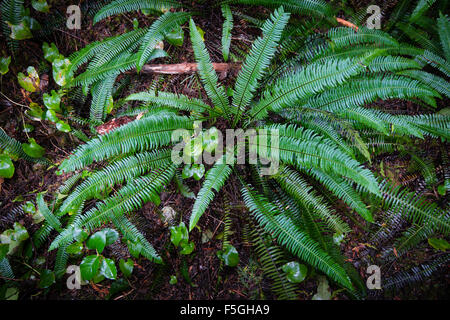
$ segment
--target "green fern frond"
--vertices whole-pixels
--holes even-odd
[[[305,15],[314,15],[320,17],[333,17],[333,9],[329,4],[324,1],[320,0],[228,0],[223,3],[234,4],[257,5],[261,5],[267,7],[273,7],[277,8],[283,6],[288,12],[300,14]]]
[[[319,247],[319,245],[315,242],[304,232],[296,227],[289,217],[279,213],[274,205],[264,197],[258,194],[250,186],[243,186],[241,192],[244,200],[251,213],[263,228],[267,232],[277,239],[279,243],[287,248],[290,252],[314,267],[322,271],[335,281],[347,288],[353,289],[350,279],[343,268],[333,261],[329,255]]]
[[[15,277],[14,273],[11,267],[7,258],[6,257],[0,260],[0,276],[10,279],[14,279]]]
[[[233,121],[233,127],[239,122],[241,115],[249,104],[252,99],[258,83],[264,75],[265,71],[269,65],[271,60],[275,54],[278,41],[280,40],[283,30],[289,19],[290,15],[284,12],[282,7],[274,11],[271,17],[264,24],[262,28],[262,36],[255,41],[238,75],[235,86],[232,104],[236,111]]]
[[[200,218],[206,210],[210,203],[213,199],[215,195],[213,191],[219,192],[232,172],[232,164],[227,164],[225,161],[225,155],[222,158],[218,160],[214,166],[208,171],[206,175],[205,180],[197,196],[191,213],[189,227],[189,231],[192,231],[197,224]]]
[[[233,26],[233,16],[230,8],[229,5],[225,4],[221,6],[222,14],[224,18],[223,28],[222,31],[222,52],[225,63],[226,62],[228,61],[230,49],[231,41],[231,33]]]
[[[402,212],[402,216],[414,223],[419,225],[428,224],[436,228],[437,231],[447,234],[450,232],[450,213],[439,209],[436,203],[426,201],[424,198],[406,190],[401,190],[401,188],[390,185],[387,181],[383,181],[380,185],[381,192],[383,200],[383,205],[386,207],[398,208]]]
[[[88,200],[96,195],[98,190],[102,190],[106,187],[111,187],[126,181],[130,181],[146,173],[152,169],[163,166],[169,163],[171,158],[171,152],[167,149],[138,153],[117,161],[109,165],[103,169],[96,172],[76,188],[64,201],[59,210],[59,214],[63,215],[73,208],[77,208],[84,200]]]
[[[269,110],[279,112],[282,108],[291,106],[297,101],[310,95],[321,91],[327,87],[331,87],[341,84],[347,79],[359,73],[363,67],[360,60],[350,59],[344,60],[329,60],[324,63],[308,65],[303,69],[277,81],[273,87],[262,94],[263,98],[254,106],[250,110],[248,114],[249,122],[263,118],[267,116]]]
[[[271,288],[279,300],[294,300],[298,297],[296,293],[297,289],[295,285],[287,280],[285,273],[281,270],[281,266],[288,262],[288,261],[284,252],[280,247],[267,241],[268,236],[264,231],[254,225],[250,233],[250,235],[255,252],[257,255],[265,276],[272,281]]]
[[[329,174],[317,169],[310,169],[309,172],[329,190],[338,198],[342,200],[359,214],[366,220],[370,222],[374,221],[372,214],[367,208],[367,206],[362,200],[360,195],[356,191],[346,180],[339,177],[335,175]]]
[[[97,123],[101,123],[105,119],[106,115],[106,111],[109,104],[112,103],[112,91],[114,83],[118,74],[118,73],[109,77],[98,82],[94,83],[91,89],[92,95],[92,100],[90,110],[90,120]]]
[[[121,154],[128,154],[132,152],[139,152],[152,149],[171,144],[171,139],[172,131],[179,129],[192,129],[193,121],[186,117],[171,115],[154,115],[142,119],[131,122],[104,135],[91,140],[86,144],[81,146],[75,151],[73,155],[63,161],[60,166],[61,171],[68,172],[80,169],[96,161],[100,161],[113,156]]]
[[[96,14],[94,17],[94,24],[110,16],[133,11],[142,10],[153,10],[162,12],[170,9],[171,8],[177,8],[181,7],[181,3],[179,1],[171,0],[115,0],[107,5],[102,7]]]
[[[450,85],[447,81],[440,77],[430,73],[420,70],[402,70],[404,71],[399,71],[395,74],[406,76],[419,81],[428,86],[434,89],[438,92],[450,98]]]
[[[355,32],[352,28],[344,27],[338,27],[332,29],[328,31],[327,35],[332,42],[335,48],[339,48],[361,44],[376,44],[381,47],[386,46],[395,46],[395,47],[399,45],[398,41],[391,36],[387,33],[383,31],[375,29],[369,29],[365,27],[361,27]]]
[[[163,39],[165,34],[171,30],[175,25],[184,23],[190,16],[190,13],[180,12],[171,12],[169,11],[156,20],[151,26],[146,34],[143,38],[141,42],[142,43],[138,51],[137,56],[137,61],[136,68],[139,73],[145,63],[150,60],[150,59],[154,53],[157,44]]]
[[[1,16],[1,24],[3,35],[7,40],[8,45],[10,49],[13,53],[18,49],[18,41],[10,38],[11,30],[7,22],[12,23],[10,24],[16,25],[20,23],[22,19],[22,8],[25,0],[3,0],[0,6]]]
[[[438,32],[442,49],[445,55],[445,59],[450,62],[450,25],[449,16],[440,14],[440,16],[437,20]]]
[[[39,193],[36,198],[36,201],[39,212],[44,216],[46,223],[54,229],[58,231],[59,233],[62,229],[61,228],[61,224],[59,220],[49,209],[43,198],[43,194]]]
[[[361,164],[336,147],[333,142],[317,135],[314,132],[293,126],[274,125],[266,127],[267,131],[278,130],[279,136],[279,145],[270,145],[269,154],[264,150],[257,150],[261,157],[271,157],[275,160],[281,160],[282,162],[296,166],[308,168],[318,168],[327,172],[333,172],[350,178],[357,183],[367,187],[375,194],[379,194],[379,188],[375,178],[370,170],[363,168]],[[265,133],[260,131],[259,136]],[[252,147],[257,147],[257,144]]]
[[[328,224],[331,229],[340,234],[345,234],[350,232],[349,226],[341,220],[339,216],[328,207],[323,198],[312,191],[313,187],[306,182],[296,171],[292,170],[287,167],[283,167],[274,178],[286,192],[304,206],[315,212],[320,218]]]
[[[419,0],[411,15],[409,19],[410,22],[415,22],[426,13],[426,11],[437,1],[435,0]]]
[[[156,251],[153,247],[147,240],[144,236],[125,216],[121,215],[122,216],[116,216],[112,217],[112,222],[119,230],[123,235],[124,238],[130,240],[134,243],[137,243],[141,245],[141,249],[140,254],[149,260],[159,264],[162,263],[162,258],[158,255]]]
[[[175,94],[168,92],[162,92],[151,91],[147,92],[142,92],[130,95],[124,101],[140,101],[150,103],[161,106],[165,106],[187,111],[195,111],[199,113],[207,112],[208,111],[214,114],[218,114],[218,110],[214,109],[199,99],[191,98],[184,95],[179,94]]]
[[[230,113],[229,110],[230,109],[229,102],[224,89],[218,82],[218,77],[213,67],[204,43],[199,33],[193,20],[190,18],[190,35],[195,57],[198,64],[198,72],[205,89],[215,108],[219,109],[219,112],[224,113],[228,118]]]

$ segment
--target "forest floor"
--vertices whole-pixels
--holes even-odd
[[[246,215],[235,183],[231,180],[199,222],[201,232],[192,232],[191,238],[195,243],[195,253],[187,257],[181,257],[171,245],[169,229],[159,219],[160,209],[149,203],[133,214],[132,220],[147,236],[149,240],[166,262],[161,266],[142,258],[136,261],[134,272],[119,293],[111,295],[111,281],[104,281],[100,284],[83,286],[81,290],[68,290],[64,281],[60,281],[48,290],[37,289],[34,280],[20,280],[20,299],[217,299],[274,299],[270,292],[270,283],[263,276],[258,265],[258,261],[245,237]],[[23,40],[7,75],[2,78],[1,91],[7,98],[0,96],[0,125],[9,135],[24,143],[30,136],[46,149],[46,157],[58,165],[81,142],[71,136],[59,133],[43,122],[33,122],[22,116],[30,99],[22,92],[15,76],[31,65],[36,67],[40,75],[44,74],[51,75],[51,67],[43,62],[42,41],[37,39]],[[26,201],[34,201],[37,193],[57,190],[66,177],[55,175],[56,166],[48,168],[20,160],[15,163],[16,169],[15,176],[0,183],[0,230],[10,228],[14,221],[21,221],[32,233],[37,229],[30,216],[19,213],[16,209]],[[84,16],[81,30],[69,32],[63,25],[55,26],[53,32],[45,38],[47,42],[54,42],[62,54],[67,56],[94,41],[133,29],[133,18],[137,17],[140,26],[150,25],[151,19],[139,13],[113,17],[93,26],[91,15]],[[147,75],[134,75],[122,95],[142,91],[156,82],[159,90],[186,94],[197,97],[200,89],[196,75]],[[368,299],[448,299],[450,278],[446,268],[418,285],[393,292],[371,292]],[[366,278],[367,256],[376,261],[379,250],[370,248],[370,240],[366,235],[364,222],[356,216],[356,221],[347,220],[355,229],[341,246],[341,250],[361,274],[362,278]],[[204,14],[195,18],[197,25],[205,31],[205,41],[213,62],[222,62],[221,37],[223,19],[219,9],[206,5],[196,9]],[[384,172],[400,184],[406,185],[412,189],[420,189],[423,182],[421,176],[408,174],[408,160],[397,154],[376,157],[372,165],[374,170],[380,171],[382,162]],[[230,203],[233,230],[232,243],[239,251],[240,261],[238,268],[224,268],[215,254],[222,246],[224,202]],[[382,268],[382,277],[389,277],[400,271],[436,257],[436,252],[424,245],[401,259],[394,259]],[[240,50],[247,51],[260,31],[243,20],[237,20],[233,29],[232,51]],[[160,207],[171,206],[188,223],[193,201],[179,194],[173,186],[163,191]],[[185,31],[185,41],[182,47],[167,46],[168,57],[154,63],[194,62],[191,44]],[[392,100],[375,103],[394,112],[406,114],[417,114],[421,107],[410,102]],[[423,153],[439,160],[441,152],[448,152],[448,146],[432,139],[421,142]],[[317,291],[317,281],[309,278],[301,284],[300,299],[310,299]],[[125,244],[117,243],[105,250],[105,255],[119,259],[130,257]],[[56,251],[47,252],[47,243],[33,255],[46,257],[47,268],[51,269]],[[223,76],[222,83],[229,85],[234,83],[235,74],[231,73]],[[333,299],[349,299],[332,285]],[[64,13],[67,1],[59,1],[52,9]],[[32,124],[36,130],[28,134],[22,131],[24,123]],[[6,42],[2,37],[0,48],[3,57],[8,53]],[[198,193],[200,182],[190,182],[189,186],[194,193]],[[448,201],[438,196],[435,190],[428,190],[429,195],[440,201]],[[173,285],[168,282],[171,275],[177,275],[178,283]],[[336,209],[345,211],[345,205],[336,202]],[[353,1],[351,5],[362,6],[365,1]],[[258,14],[264,14],[265,8],[257,8]],[[385,2],[386,8],[390,8],[394,2]],[[45,20],[45,16],[36,15],[38,20]],[[88,133],[88,128],[79,127]]]

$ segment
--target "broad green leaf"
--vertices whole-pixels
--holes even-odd
[[[171,233],[171,237],[170,238],[175,247],[188,243],[189,239],[189,235],[188,231],[184,222],[181,222],[179,226],[173,226],[169,228]]]
[[[39,121],[43,120],[44,116],[44,113],[42,109],[39,105],[35,103],[31,103],[29,107],[30,109],[25,111],[25,113],[31,120],[35,121]]]
[[[9,66],[11,61],[11,57],[9,56],[7,57],[1,57],[0,60],[0,73],[1,75],[5,75],[9,70]]]
[[[202,139],[201,135],[197,137],[189,140],[184,148],[183,153],[183,158],[185,161],[185,163],[190,163],[190,159],[194,162],[199,158],[203,151]]]
[[[50,12],[50,8],[46,0],[32,0],[32,7],[37,11],[45,13],[49,13]]]
[[[204,34],[205,36],[205,32],[198,26],[196,26],[196,28],[198,32],[199,33],[202,40],[205,41]]]
[[[48,109],[45,113],[45,117],[43,118],[51,122],[55,123],[60,121],[54,110]]]
[[[429,238],[428,241],[429,244],[434,248],[438,250],[446,252],[445,251],[448,249],[450,249],[450,245],[445,239],[441,238]]]
[[[193,243],[191,240],[191,242],[184,244],[182,244],[182,250],[179,252],[184,255],[188,255],[192,253],[195,247],[194,241]]]
[[[124,276],[127,278],[132,274],[134,268],[134,264],[133,260],[129,259],[126,262],[124,259],[120,259],[119,263],[119,267]]]
[[[43,98],[44,105],[49,109],[53,110],[57,112],[59,112],[62,110],[60,109],[61,97],[59,93],[58,93],[54,90],[52,90],[50,95],[46,93],[44,93]]]
[[[166,33],[165,38],[170,44],[177,46],[182,46],[184,41],[184,33],[182,28],[180,25],[176,25],[170,32]]]
[[[50,45],[46,42],[44,42],[43,46],[44,58],[51,63],[53,63],[54,60],[60,57],[60,54],[58,49],[55,44],[56,43],[51,43],[51,45]]]
[[[10,178],[14,175],[15,169],[14,165],[9,156],[2,154],[0,154],[0,177],[9,179]]]
[[[69,78],[68,71],[71,64],[71,63],[69,59],[65,59],[62,55],[58,58],[54,59],[53,64],[52,62],[53,70],[53,77],[55,82],[60,86],[65,86],[68,82],[68,76]]]
[[[193,170],[191,165],[190,164],[186,164],[182,171],[182,178],[185,179],[191,178],[193,175]]]
[[[306,277],[307,273],[307,268],[306,266],[295,261],[291,261],[282,266],[282,270],[286,273],[286,276],[289,282],[295,283],[299,283],[303,281]]]
[[[67,253],[72,254],[78,254],[82,252],[83,248],[83,243],[79,242],[76,242],[72,244],[68,246],[67,245],[66,251]]]
[[[24,124],[23,127],[23,132],[28,133],[30,133],[34,131],[34,126],[30,124]]]
[[[14,287],[9,287],[11,288],[6,289],[5,296],[5,300],[13,301],[18,300],[19,295],[19,291],[18,289]]]
[[[14,230],[11,237],[12,240],[21,242],[27,240],[29,237],[29,235],[25,227],[21,224],[17,222],[15,222],[14,225]]]
[[[46,288],[50,287],[54,282],[55,284],[55,273],[50,270],[46,269],[41,272],[40,277],[39,288]]]
[[[169,284],[174,285],[178,283],[177,277],[175,275],[171,275],[170,277]]]
[[[118,240],[119,236],[119,234],[116,230],[108,228],[101,230],[105,233],[106,241],[106,246],[113,244],[114,242]]]
[[[209,153],[211,153],[217,149],[219,142],[219,132],[216,127],[212,127],[207,131],[203,134],[203,149]]]
[[[117,276],[117,270],[114,261],[110,259],[106,258],[105,257],[102,261],[102,263],[100,269],[100,274],[104,276],[104,277],[108,279],[115,280]]]
[[[36,143],[35,139],[33,138],[31,138],[27,141],[29,142],[28,144],[24,143],[23,142],[22,147],[25,153],[29,156],[33,158],[38,158],[42,157],[45,153],[45,149]]]
[[[25,20],[22,20],[19,24],[14,25],[7,21],[6,23],[7,23],[11,31],[10,38],[14,39],[15,40],[22,40],[29,39],[33,38],[33,37],[29,23]]]
[[[192,167],[193,178],[198,181],[199,180],[204,177],[205,172],[205,168],[203,164],[194,164]]]
[[[89,280],[93,279],[96,274],[98,273],[100,266],[100,257],[96,255],[91,255],[84,258],[81,263],[80,266],[81,275],[83,280]]]
[[[106,245],[106,234],[103,230],[95,233],[89,238],[86,244],[88,249],[97,250],[98,253],[101,253],[104,249]]]
[[[56,128],[58,131],[66,133],[71,132],[71,128],[69,124],[63,121],[59,121],[57,122],[56,123]]]
[[[28,76],[20,72],[17,77],[18,81],[21,86],[21,87],[30,92],[34,92],[38,91],[40,83],[39,75],[38,74],[34,67],[31,66],[27,68],[27,70]]]
[[[73,231],[73,239],[79,242],[83,242],[87,239],[88,235],[88,234],[85,230],[81,229],[83,228],[75,227]]]
[[[0,261],[4,259],[8,253],[9,249],[9,244],[3,243],[5,244],[1,243],[0,246]]]
[[[231,245],[227,245],[223,250],[218,251],[217,256],[224,262],[226,266],[233,267],[237,266],[239,262],[239,256],[238,252],[235,247]]]

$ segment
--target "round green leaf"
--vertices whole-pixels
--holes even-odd
[[[46,288],[50,287],[54,282],[55,284],[55,273],[50,270],[49,270],[46,269],[41,272],[40,277],[39,288]]]
[[[59,112],[61,111],[60,107],[61,97],[55,90],[52,90],[50,95],[46,93],[44,93],[43,98],[44,105],[49,109]]]
[[[193,176],[193,172],[192,167],[190,164],[186,164],[182,171],[182,177],[183,179],[187,179]]]
[[[32,7],[37,11],[45,13],[49,13],[50,12],[50,8],[46,0],[32,0]]]
[[[34,205],[31,201],[27,201],[23,206],[23,208],[22,206],[24,212],[28,214],[32,214],[36,213],[36,209]]]
[[[101,230],[105,233],[106,241],[106,246],[113,244],[114,242],[118,240],[119,236],[119,234],[116,230],[108,228],[103,230]]]
[[[31,66],[27,68],[27,70],[28,76],[20,72],[17,77],[18,81],[21,86],[21,87],[30,92],[36,92],[39,88],[40,83],[40,79],[38,74],[34,67]]]
[[[307,268],[306,266],[295,261],[291,261],[293,262],[289,262],[282,266],[282,270],[286,273],[286,276],[289,282],[295,283],[299,283],[303,281],[306,277],[307,273]]]
[[[114,261],[110,259],[106,258],[104,259],[103,260],[100,269],[100,274],[104,276],[104,277],[108,279],[115,280],[117,276],[117,270]]]
[[[205,168],[203,164],[196,164],[192,166],[193,176],[194,179],[198,181],[199,180],[203,177],[205,172]]]
[[[100,260],[99,256],[95,255],[91,255],[86,257],[82,260],[82,261],[80,265],[81,277],[82,275],[83,280],[89,280],[93,279],[96,274],[98,273],[100,266]]]
[[[10,178],[14,175],[15,169],[14,165],[9,156],[3,154],[1,155],[0,156],[0,177],[9,179]]]
[[[126,262],[124,259],[120,259],[119,263],[119,267],[124,276],[128,278],[132,274],[134,267],[134,262],[130,259],[129,258]]]
[[[1,75],[5,75],[9,70],[9,66],[11,61],[11,57],[9,56],[7,57],[1,57],[0,60],[0,73]]]
[[[88,239],[87,243],[87,247],[88,249],[97,250],[98,253],[101,253],[104,249],[106,245],[106,234],[103,230],[95,233]]]
[[[72,234],[74,239],[79,242],[83,242],[87,239],[88,235],[88,233],[84,230],[81,228],[75,227]]]
[[[70,125],[65,122],[61,121],[57,121],[59,122],[56,122],[56,127],[58,131],[62,132],[67,133],[71,131],[71,129]]]
[[[42,109],[39,105],[35,103],[31,103],[29,107],[30,107],[30,109],[25,111],[25,113],[31,120],[38,121],[43,120],[44,116],[44,113]]]
[[[45,116],[44,118],[49,121],[55,123],[60,121],[56,114],[57,113],[53,110],[49,109],[45,112]]]
[[[230,267],[234,267],[238,265],[239,261],[239,255],[235,247],[231,245],[227,245],[223,250],[218,252],[219,257],[225,264],[226,265]]]
[[[429,244],[434,248],[438,250],[445,251],[448,249],[450,249],[450,245],[445,239],[441,238],[429,238],[428,241]]]
[[[66,251],[67,253],[72,254],[78,254],[82,252],[83,248],[83,243],[79,242],[76,242],[72,244],[68,246],[67,245]]]
[[[22,144],[23,151],[29,156],[33,158],[38,158],[42,157],[45,153],[45,149],[36,143],[35,139],[33,138],[31,138],[27,141],[30,143],[26,144]]]
[[[169,284],[173,285],[177,284],[178,281],[176,276],[175,275],[171,275],[170,277]]]
[[[194,241],[193,243],[192,241],[190,242],[182,245],[182,250],[179,252],[184,255],[188,255],[192,253],[195,247]]]
[[[10,37],[11,38],[15,40],[22,40],[34,38],[31,32],[31,27],[28,20],[24,19],[20,23],[16,24],[11,24],[10,22],[6,21],[6,22],[10,29],[11,30]]]
[[[181,244],[186,243],[189,241],[189,236],[188,231],[184,222],[181,222],[179,226],[173,226],[169,228],[171,233],[171,242],[175,245],[173,246],[177,247]]]
[[[182,46],[184,41],[184,34],[183,30],[180,25],[176,25],[172,30],[167,33],[166,32],[165,39],[171,44],[177,46]]]
[[[53,42],[50,46],[47,42],[44,42],[43,47],[42,46],[44,53],[44,58],[52,64],[55,59],[59,58],[60,54],[58,49],[54,43]]]
[[[61,57],[55,59],[52,64],[53,68],[53,76],[54,80],[58,85],[63,86],[67,83],[69,79],[68,78],[69,75],[67,74],[69,66],[71,65],[71,63],[69,59],[65,59],[63,56],[59,56]]]

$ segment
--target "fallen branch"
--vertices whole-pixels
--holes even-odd
[[[140,73],[147,74],[180,74],[193,73],[198,71],[198,67],[197,63],[182,63],[178,64],[152,64],[144,65]],[[241,67],[241,63],[212,63],[213,67],[217,73],[233,73],[238,71]]]

